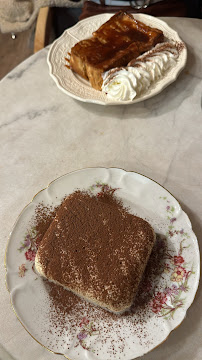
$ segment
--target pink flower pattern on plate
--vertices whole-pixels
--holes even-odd
[[[174,265],[182,265],[180,264],[184,263],[184,259],[180,254],[179,256],[175,256],[173,257],[173,261]]]
[[[184,250],[190,246],[184,246],[184,243],[190,236],[185,232],[183,228],[177,230],[174,225],[176,224],[175,209],[165,197],[159,197],[168,203],[166,207],[167,217],[169,221],[168,229],[164,237],[158,239],[158,246],[162,251],[166,250],[166,256],[163,260],[163,271],[161,272],[161,276],[168,275],[169,280],[171,283],[164,288],[161,286],[158,290],[158,287],[152,290],[153,286],[153,283],[148,283],[144,290],[146,292],[150,292],[154,291],[152,300],[150,302],[151,311],[158,316],[162,316],[166,318],[173,318],[175,312],[178,308],[183,306],[186,300],[186,298],[182,295],[189,290],[188,283],[189,278],[193,273],[194,275],[193,266],[187,270],[188,265],[182,255]],[[35,228],[32,228],[25,236],[18,251],[23,252],[27,261],[32,263],[32,269],[34,272],[34,263],[38,245],[37,238],[37,233]],[[77,336],[80,345],[85,349],[90,349],[87,343],[87,339],[93,335],[97,335],[99,333],[93,324],[87,317],[84,317],[79,325],[80,331]],[[112,194],[119,188],[113,188],[107,184],[99,182],[90,186],[89,191],[100,197],[107,193]],[[167,240],[174,236],[178,236],[178,239],[181,239],[178,253],[174,254],[167,249]],[[18,273],[19,277],[24,277],[27,269],[24,263],[19,266],[19,270]]]
[[[81,329],[77,335],[77,339],[79,340],[79,344],[86,350],[91,350],[93,353],[93,351],[87,343],[87,338],[94,336],[99,334],[99,332],[95,327],[92,321],[91,323],[90,321],[87,317],[83,317],[81,321],[79,325],[79,326]]]
[[[34,261],[35,260],[36,252],[36,251],[29,249],[25,252],[25,255],[26,259],[30,261]]]
[[[184,243],[190,236],[182,229],[175,229],[174,224],[177,219],[174,215],[175,209],[172,205],[166,205],[166,211],[168,214],[168,219],[171,225],[168,226],[168,230],[166,234],[167,239],[165,237],[164,241],[174,236],[177,235],[179,240],[181,237],[178,254],[173,255],[167,248],[166,258],[164,262],[164,273],[170,274],[170,280],[173,284],[165,289],[161,289],[155,293],[151,302],[150,303],[152,311],[159,316],[163,316],[167,319],[173,318],[175,313],[178,308],[182,307],[185,303],[186,299],[183,294],[189,290],[188,281],[190,276],[194,273],[193,266],[188,271],[187,268],[188,265],[182,255],[185,248],[186,250],[190,245],[184,247]],[[162,200],[167,200],[167,198],[163,196]],[[159,242],[159,246],[163,247],[162,246],[161,242]]]
[[[162,292],[158,292],[154,298],[151,303],[152,309],[152,310],[154,313],[158,313],[162,310],[163,304],[165,304],[167,300],[167,298],[166,293]]]
[[[186,275],[186,271],[183,267],[179,266],[175,268],[174,271],[171,276],[171,281],[177,282],[181,282]]]
[[[32,265],[32,269],[34,272],[34,263],[38,245],[37,232],[35,228],[31,228],[29,232],[25,235],[24,239],[21,243],[20,249],[19,247],[18,250],[20,253],[24,252],[25,257],[27,261],[33,263]],[[23,271],[25,264],[23,264],[19,266],[19,271],[18,273],[20,277],[24,277],[25,273],[25,270],[23,273]],[[28,270],[27,267],[26,270]]]
[[[19,269],[18,273],[19,277],[24,277],[25,275],[26,269],[27,271],[25,264],[21,264],[19,267]]]

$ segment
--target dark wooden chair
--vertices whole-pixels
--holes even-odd
[[[79,17],[83,9],[78,7],[71,8],[65,7],[66,8],[58,7],[45,7],[40,9],[37,19],[35,32],[34,43],[34,53],[42,49],[63,33],[65,29],[74,25],[79,21]]]
[[[138,10],[131,6],[109,6],[105,4],[105,0],[100,0],[100,4],[95,3],[92,1],[84,1],[83,7],[75,18],[70,20],[65,20],[68,16],[68,11],[71,10],[67,8],[63,9],[49,8],[50,7],[41,8],[38,17],[36,25],[35,37],[34,44],[34,52],[36,52],[48,45],[50,41],[50,36],[53,25],[53,19],[56,13],[57,15],[57,23],[60,25],[58,31],[56,28],[56,37],[60,36],[60,35],[68,26],[72,26],[76,22],[91,16],[103,13],[115,13],[121,9],[125,10],[129,12],[137,13],[139,12],[148,14],[153,16],[164,17],[162,16],[185,17],[190,17],[201,18],[201,12],[202,0],[165,0],[154,4],[150,4],[147,8]]]
[[[127,3],[131,2],[130,6],[117,6],[106,5],[104,0],[100,0],[99,4],[86,0],[88,1],[84,1],[84,5],[80,19],[81,20],[90,16],[102,13],[115,13],[122,9],[128,12],[139,13],[143,13],[159,17],[167,16],[180,17],[190,17],[201,18],[201,0],[167,0],[161,1],[157,3],[151,4],[148,7],[137,10],[134,6],[133,8],[133,1],[127,1]]]

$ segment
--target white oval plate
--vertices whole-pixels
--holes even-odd
[[[47,59],[49,66],[50,75],[54,80],[59,89],[75,99],[85,102],[95,103],[103,105],[124,105],[143,101],[159,93],[170,84],[175,81],[179,74],[185,66],[187,58],[186,46],[180,53],[176,66],[170,69],[160,80],[155,83],[146,91],[132,101],[111,101],[104,92],[95,90],[91,87],[90,83],[66,67],[67,63],[65,59],[71,51],[71,48],[79,41],[85,38],[91,37],[93,32],[97,29],[113,15],[111,14],[101,14],[83,20],[79,22],[74,26],[66,30],[52,45],[49,51]],[[144,14],[133,14],[134,18],[145,23],[147,25],[158,28],[163,31],[166,39],[176,41],[182,41],[176,32],[163,21],[157,18]]]
[[[115,168],[89,168],[70,173],[55,180],[45,189],[38,193],[22,212],[18,218],[10,237],[6,253],[7,283],[13,308],[18,318],[27,331],[41,344],[53,352],[62,354],[70,359],[79,360],[87,359],[92,360],[130,360],[142,355],[153,349],[164,341],[172,330],[176,328],[183,320],[187,310],[193,302],[199,281],[199,271],[200,265],[198,244],[187,215],[182,210],[177,200],[165,189],[157,183],[142,175]],[[31,223],[37,205],[43,202],[44,205],[59,205],[64,196],[70,194],[76,189],[89,189],[100,192],[101,184],[105,184],[116,189],[116,196],[121,199],[131,212],[149,221],[158,235],[157,249],[163,250],[163,260],[159,262],[160,273],[155,279],[155,284],[146,282],[145,289],[143,286],[141,296],[152,291],[152,295],[147,305],[144,318],[138,307],[134,314],[122,317],[115,317],[109,321],[102,316],[105,311],[97,307],[85,308],[81,310],[77,309],[77,321],[72,316],[70,324],[66,323],[66,332],[59,327],[53,331],[49,316],[50,307],[48,295],[42,278],[32,271],[34,260],[33,246],[29,239],[35,236]],[[78,324],[78,315],[80,320]]]

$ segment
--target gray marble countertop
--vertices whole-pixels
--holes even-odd
[[[17,217],[26,204],[30,202],[34,195],[51,181],[61,175],[84,167],[117,167],[141,173],[153,179],[169,190],[180,202],[185,211],[189,216],[201,247],[202,241],[202,88],[202,21],[196,19],[174,18],[165,18],[166,22],[179,33],[180,37],[186,42],[188,50],[188,59],[186,67],[177,80],[158,95],[144,102],[127,106],[107,107],[79,102],[61,92],[50,77],[46,60],[48,49],[43,50],[28,59],[6,76],[0,83],[0,158],[1,174],[0,178],[1,190],[0,215],[1,231],[0,254],[1,258],[0,265],[1,282],[0,309],[0,357],[7,359],[25,360],[29,359],[46,360],[56,359],[60,357],[52,354],[39,345],[24,329],[12,311],[8,294],[3,280],[5,276],[4,257],[8,236]],[[202,356],[202,289],[200,285],[195,300],[181,326],[170,334],[166,342],[141,359],[147,360],[200,360]]]

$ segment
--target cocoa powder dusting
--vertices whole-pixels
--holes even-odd
[[[163,272],[163,266],[160,265],[163,261],[166,250],[165,246],[158,247],[158,242],[162,239],[157,235],[157,242],[154,247],[138,290],[131,309],[120,315],[115,314],[96,306],[58,285],[45,279],[43,281],[47,294],[50,308],[49,315],[49,319],[50,327],[47,332],[47,339],[51,339],[55,333],[61,339],[67,332],[69,341],[66,336],[64,341],[68,350],[72,345],[72,339],[77,339],[75,347],[81,345],[84,349],[91,350],[90,346],[81,338],[86,334],[83,329],[89,325],[89,321],[93,321],[92,334],[99,337],[99,345],[96,349],[95,355],[102,355],[102,346],[107,344],[108,348],[108,352],[113,358],[120,359],[122,353],[127,345],[125,341],[127,339],[128,329],[129,327],[132,336],[136,336],[139,340],[140,344],[144,343],[147,344],[147,328],[146,321],[153,316],[150,304],[151,300],[155,293],[158,282],[159,275]],[[37,241],[39,245],[43,237],[49,228],[56,215],[58,208],[45,207],[42,203],[37,208],[35,214],[35,224],[38,234]],[[110,203],[112,207],[102,216],[102,220],[106,220],[115,205],[120,210],[120,219],[128,213],[121,203],[111,195],[109,198],[104,197],[102,202],[103,206]],[[86,210],[86,216],[82,216],[80,236],[82,234],[87,222],[91,227],[91,231],[95,226],[96,212],[92,213],[93,221],[89,223],[88,210]],[[123,231],[118,221],[110,225],[110,229],[115,228],[116,235]],[[83,241],[81,241],[80,246],[73,246],[75,237],[72,242],[72,250],[81,251],[81,245],[88,246],[88,244],[83,245]],[[112,341],[111,333],[116,333],[116,343]],[[75,215],[80,209],[76,207],[75,213],[70,214],[75,220]],[[77,201],[85,196],[79,192],[77,197]],[[104,258],[98,253],[98,257],[101,265]],[[101,241],[105,235],[105,231],[97,240]],[[48,340],[50,349],[52,344],[52,340]],[[127,330],[125,334],[125,327],[127,323]],[[74,234],[78,231],[75,227]],[[98,234],[94,230],[93,235]],[[105,256],[108,250],[106,248]],[[106,275],[104,271],[104,280]],[[119,249],[121,244],[118,244]],[[62,202],[65,204],[66,200]],[[110,241],[108,245],[110,248]]]
[[[121,202],[115,198],[113,194],[104,193],[99,197],[78,190],[66,198],[63,203],[59,208],[53,221],[47,231],[41,243],[37,254],[44,276],[51,280],[55,281],[71,290],[77,294],[113,311],[122,311],[131,306],[134,297],[143,273],[155,239],[153,230],[149,224],[144,220],[129,213],[123,206]]]
[[[45,233],[49,227],[55,216],[56,214],[57,208],[58,207],[46,206],[42,203],[41,203],[36,207],[35,211],[34,222],[34,226],[37,233],[37,247],[39,246],[43,237]]]

